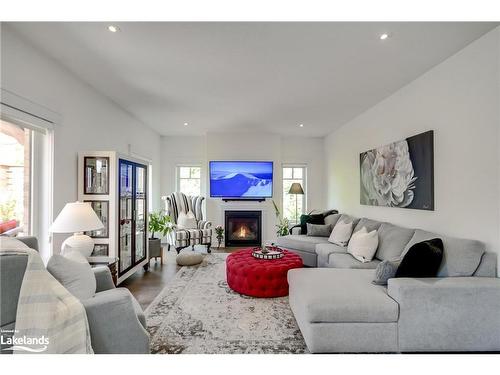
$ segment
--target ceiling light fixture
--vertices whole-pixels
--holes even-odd
[[[299,128],[300,126],[301,128],[305,126],[303,124],[299,124]]]
[[[119,27],[114,25],[110,25],[107,27],[110,32],[115,33],[119,31],[120,31]]]
[[[188,123],[186,122],[182,125],[187,126],[188,126]]]
[[[379,38],[382,40],[384,40],[388,39],[390,35],[388,33],[385,33],[381,34]]]

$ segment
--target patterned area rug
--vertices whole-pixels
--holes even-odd
[[[203,263],[196,267],[182,267],[175,277],[145,311],[148,323],[148,330],[151,336],[151,345],[152,353],[201,353],[220,354],[245,353],[307,353],[307,348],[288,303],[288,297],[266,299],[243,296],[233,291],[227,286],[225,274],[225,259],[228,254],[206,254]]]

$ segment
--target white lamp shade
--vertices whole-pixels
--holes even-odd
[[[78,202],[67,203],[50,227],[50,232],[59,233],[71,233],[97,230],[105,227],[94,211],[89,203],[76,201]]]

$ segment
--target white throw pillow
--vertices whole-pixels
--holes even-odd
[[[348,245],[348,251],[352,256],[358,260],[363,263],[372,261],[377,249],[379,240],[377,229],[370,232],[367,231],[366,227],[363,227],[362,229],[354,233],[351,238]]]
[[[353,222],[348,223],[342,222],[344,221],[339,221],[335,226],[332,231],[328,241],[343,247],[347,246],[352,233],[353,227]]]
[[[73,295],[80,300],[84,300],[94,297],[96,290],[96,281],[94,273],[90,265],[82,255],[75,251],[76,252],[70,252],[68,257],[56,254],[51,257],[47,265],[47,270]]]
[[[183,212],[180,212],[178,216],[177,223],[177,227],[180,229],[196,229],[197,227],[197,223],[196,218],[193,212],[188,210],[187,214]]]

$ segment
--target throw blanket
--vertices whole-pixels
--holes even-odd
[[[31,249],[17,249],[13,250],[1,250],[1,254],[24,254],[28,256],[27,266],[20,291],[16,319],[14,339],[12,350],[15,354],[26,353],[60,354],[71,353],[94,353],[91,346],[90,333],[86,313],[84,308],[80,301],[65,289],[46,269],[38,252]]]

